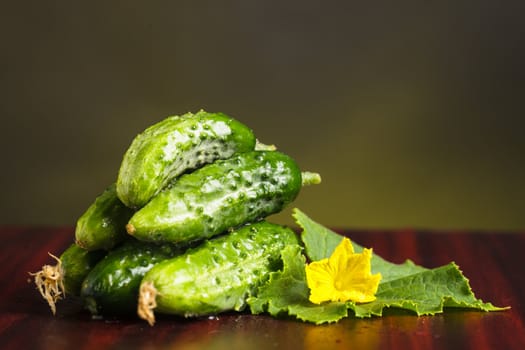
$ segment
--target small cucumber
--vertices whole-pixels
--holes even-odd
[[[137,312],[139,316],[154,325],[154,311],[165,314],[175,314],[187,317],[217,314],[225,311],[242,310],[246,305],[247,298],[269,277],[269,273],[282,268],[281,252],[286,246],[299,244],[297,234],[287,227],[263,221],[246,225],[234,231],[209,240],[179,256],[160,262],[144,275],[140,288]]]
[[[127,232],[140,240],[162,242],[189,242],[208,238],[248,222],[252,222],[278,212],[295,199],[304,183],[320,182],[318,174],[302,173],[293,159],[279,151],[253,151],[251,152],[239,153],[228,159],[216,161],[190,173],[183,175],[134,214],[126,226]]]
[[[180,253],[180,248],[170,245],[157,245],[140,242],[131,238],[107,254],[86,276],[81,287],[80,294],[84,301],[88,310],[94,315],[106,315],[129,314],[135,312],[139,285],[144,274],[158,262]]]
[[[56,302],[64,297],[68,294],[75,296],[79,296],[82,282],[94,266],[105,256],[106,252],[101,250],[95,251],[88,251],[75,244],[71,244],[59,257],[49,254],[57,261],[57,265],[44,265],[41,271],[29,274],[34,276],[34,281],[43,298],[47,301],[54,315],[56,312]]]
[[[84,279],[99,261],[103,259],[107,252],[103,250],[88,251],[75,244],[73,244],[61,254],[60,259],[64,277],[64,282],[65,292],[79,297],[82,283]]]
[[[194,114],[190,113],[180,116],[171,116],[151,126],[134,138],[130,146],[124,155],[119,171],[117,182],[117,192],[120,199],[129,207],[137,209],[143,206],[173,179],[184,173],[216,160],[228,158],[235,153],[253,150],[256,144],[256,140],[252,130],[238,121],[222,113],[210,113],[203,111]]]
[[[109,250],[122,241],[127,237],[125,226],[132,215],[133,211],[122,203],[117,196],[116,189],[116,184],[112,184],[100,195],[94,201],[77,221],[75,232],[75,238],[77,245],[87,250],[95,250],[102,249]]]

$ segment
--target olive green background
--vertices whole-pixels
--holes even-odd
[[[294,204],[316,220],[333,227],[517,230],[525,229],[524,140],[525,45],[524,6],[522,1],[238,1],[34,1],[3,3],[0,17],[2,152],[0,225],[71,225],[103,189],[114,180],[123,154],[137,132],[167,116],[202,109],[225,112],[249,125],[263,142],[276,144],[280,150],[294,157],[303,169],[322,173],[322,185],[305,188]],[[273,219],[289,224],[291,207]]]

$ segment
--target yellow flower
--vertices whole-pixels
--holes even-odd
[[[372,250],[365,248],[362,253],[355,253],[350,240],[345,237],[337,247],[329,258],[316,261],[306,265],[306,277],[308,286],[310,289],[310,295],[309,299],[312,303],[319,304],[325,301],[351,301],[361,303],[373,301],[375,297],[381,277],[380,273],[373,275],[371,273],[371,264]]]

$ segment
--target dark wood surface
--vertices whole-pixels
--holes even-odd
[[[408,258],[427,267],[436,267],[455,260],[469,280],[477,297],[500,306],[511,306],[511,310],[491,313],[471,311],[451,311],[435,316],[418,317],[410,314],[390,314],[380,318],[360,319],[348,318],[335,324],[319,326],[288,320],[280,320],[265,316],[253,316],[242,314],[230,314],[212,318],[189,320],[169,316],[159,317],[154,328],[137,319],[92,319],[74,299],[60,301],[57,316],[52,316],[48,307],[32,284],[28,282],[28,272],[33,272],[52,262],[47,253],[59,253],[72,242],[73,228],[14,228],[0,227],[1,247],[0,349],[215,349],[328,349],[332,348],[383,349],[525,349],[525,275],[523,268],[525,261],[525,233],[467,232],[425,232],[409,230],[377,231],[363,231],[339,230],[360,244],[374,248],[374,252],[393,262],[401,262]]]

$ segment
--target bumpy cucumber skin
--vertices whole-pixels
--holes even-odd
[[[300,169],[292,158],[278,151],[254,151],[237,154],[227,160],[220,160],[180,177],[169,187],[152,199],[146,206],[135,213],[127,226],[128,233],[140,240],[162,242],[190,242],[208,238],[248,222],[252,222],[282,210],[285,206],[294,200],[300,191],[302,178]]]
[[[171,245],[146,244],[135,240],[129,240],[109,253],[95,265],[85,278],[81,286],[80,295],[85,301],[87,309],[94,315],[118,315],[131,314],[135,312],[140,282],[145,273],[158,262],[180,253],[180,249]]]
[[[112,183],[102,194],[101,193],[76,222],[75,236],[76,244],[87,250],[97,250],[102,249],[109,250],[122,241],[127,237],[125,226],[132,215],[134,211],[123,204],[119,199],[116,192],[116,184]]]
[[[88,251],[75,244],[71,244],[59,257],[61,264],[63,277],[63,281],[66,295],[70,295],[79,296],[82,283],[85,278],[98,262],[105,256],[107,252],[102,250],[92,251]]]
[[[297,235],[289,228],[264,221],[244,226],[230,233],[212,239],[178,257],[166,260],[158,264],[145,274],[141,284],[152,283],[157,292],[155,312],[182,315],[187,317],[209,315],[233,310],[240,311],[246,306],[246,299],[255,292],[256,288],[266,281],[270,272],[278,270],[282,267],[280,253],[285,246],[298,244]]]
[[[250,151],[255,148],[256,140],[252,130],[238,121],[222,113],[210,113],[203,111],[194,114],[190,113],[180,116],[169,117],[151,126],[135,137],[123,158],[119,171],[117,182],[117,193],[122,202],[129,207],[137,209],[143,206],[172,180],[183,173],[219,159],[226,159],[238,152]]]

